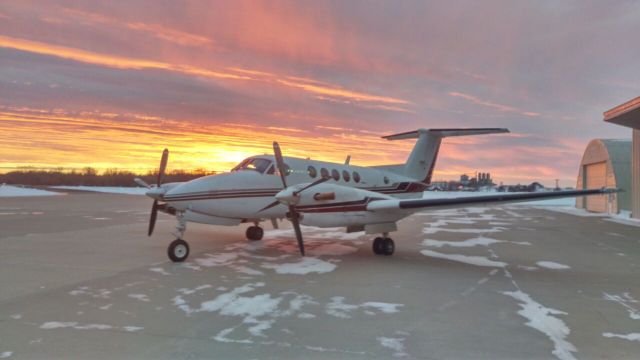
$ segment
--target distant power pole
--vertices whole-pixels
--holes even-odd
[[[559,189],[559,179],[555,179],[555,184],[556,184],[555,188],[558,189]]]

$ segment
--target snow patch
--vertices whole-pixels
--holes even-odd
[[[53,192],[44,190],[22,187],[8,185],[4,184],[0,184],[0,197],[20,197],[39,196],[43,196],[64,195],[61,193]]]
[[[281,264],[269,263],[262,263],[261,267],[275,270],[279,274],[290,274],[303,275],[311,273],[325,273],[333,271],[336,269],[336,265],[332,263],[317,258],[305,257],[296,263],[285,263]]]
[[[365,313],[370,311],[375,316],[375,312],[366,309],[371,308],[387,314],[399,312],[398,308],[404,306],[403,304],[399,304],[378,302],[367,302],[360,304],[348,304],[344,302],[345,298],[340,296],[331,297],[331,302],[327,303],[325,307],[326,313],[335,317],[347,319],[351,317],[350,312],[360,309],[364,309]]]
[[[147,295],[143,294],[128,294],[128,297],[141,301],[145,302],[149,302],[150,300]]]
[[[164,275],[171,275],[171,274],[162,268],[158,267],[154,267],[149,269],[150,271],[158,273]]]
[[[570,266],[554,262],[548,261],[539,261],[535,263],[540,267],[549,269],[560,270],[564,270],[571,269],[571,267]]]
[[[609,338],[618,338],[627,340],[632,341],[636,341],[640,342],[640,333],[621,334],[617,334],[608,332],[607,333],[603,333],[603,336]]]
[[[134,195],[145,195],[150,189],[139,187],[118,187],[96,186],[52,186],[49,188],[68,190],[88,191],[92,192],[107,193],[121,194]]]
[[[434,234],[440,232],[465,233],[477,234],[492,233],[496,233],[501,232],[508,229],[503,227],[497,226],[489,228],[470,228],[452,229],[448,229],[437,227],[430,227],[424,228],[422,232],[425,234]]]
[[[497,243],[502,243],[506,241],[489,238],[482,236],[462,241],[441,241],[437,240],[427,239],[422,242],[422,245],[431,247],[440,248],[445,246],[454,247],[464,247],[487,246]]]
[[[628,293],[624,293],[620,295],[612,295],[604,292],[603,298],[606,300],[615,302],[619,304],[625,308],[628,312],[631,319],[636,320],[640,320],[640,311],[630,304],[635,303],[633,304],[640,302],[635,299]]]
[[[502,292],[502,294],[509,296],[520,302],[519,304],[521,308],[517,313],[529,321],[525,324],[547,335],[554,344],[554,349],[552,352],[556,357],[562,360],[575,360],[573,353],[577,351],[576,347],[565,339],[570,334],[570,330],[566,323],[553,315],[568,315],[565,312],[550,308],[547,308],[535,301],[527,294],[519,290],[520,291]]]
[[[496,261],[491,260],[486,257],[478,256],[469,256],[458,254],[449,254],[439,253],[434,251],[428,250],[422,250],[421,253],[426,256],[460,262],[468,264],[477,266],[492,267],[498,267],[503,268],[509,264],[504,262]]]
[[[132,326],[124,326],[123,329],[128,332],[135,332],[140,331],[144,329],[144,327]]]
[[[393,357],[404,357],[408,355],[405,351],[404,342],[406,338],[397,338],[381,337],[377,337],[378,342],[384,347],[395,351]]]
[[[59,322],[53,321],[44,323],[39,327],[42,329],[48,330],[62,328],[72,328],[78,330],[106,330],[113,329],[113,326],[109,325],[101,324],[86,324],[82,325],[76,322]]]
[[[0,359],[3,359],[11,357],[13,354],[13,352],[11,351],[5,351],[1,353],[0,354]]]
[[[187,295],[193,294],[197,292],[205,289],[212,288],[212,285],[206,284],[205,285],[201,285],[196,287],[192,289],[186,288],[181,288],[177,290],[179,293]]]

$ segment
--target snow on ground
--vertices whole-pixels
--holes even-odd
[[[609,338],[618,338],[627,340],[632,341],[636,341],[640,342],[640,333],[621,334],[617,334],[608,332],[607,333],[603,333],[603,336]]]
[[[13,354],[13,352],[11,351],[5,351],[1,353],[0,354],[0,359],[3,359],[11,357]]]
[[[640,301],[635,299],[628,293],[624,293],[619,295],[615,295],[604,293],[602,297],[606,300],[615,302],[624,307],[629,313],[629,317],[634,320],[640,320],[640,310],[630,304],[636,304],[640,303]]]
[[[349,304],[344,302],[345,298],[341,296],[335,296],[331,298],[331,302],[327,303],[325,307],[325,312],[329,315],[339,318],[348,319],[352,317],[351,312],[358,310],[364,310],[365,314],[369,315],[373,315],[377,314],[373,310],[377,310],[382,313],[389,314],[398,312],[400,307],[405,306],[402,304],[398,304],[378,302],[367,302],[360,304]]]
[[[575,360],[573,353],[577,351],[576,347],[565,339],[570,334],[570,330],[566,323],[553,315],[569,315],[565,312],[545,307],[531,298],[528,294],[519,290],[510,292],[502,292],[502,294],[509,296],[519,301],[521,310],[517,313],[528,320],[527,325],[541,332],[549,337],[554,344],[554,349],[552,353],[561,360]]]
[[[554,262],[548,261],[539,261],[535,263],[537,265],[544,268],[558,270],[564,270],[572,268],[570,266]]]
[[[0,197],[20,197],[37,196],[41,196],[64,195],[61,193],[55,192],[37,189],[31,188],[8,185],[4,184],[0,184]]]
[[[465,228],[455,229],[435,227],[426,227],[422,230],[424,234],[433,234],[439,232],[465,233],[475,234],[482,233],[494,233],[501,232],[507,229],[503,227],[479,228]]]
[[[148,190],[147,188],[137,187],[117,187],[95,186],[51,186],[51,188],[67,190],[73,190],[106,193],[124,194],[133,195],[144,195]]]
[[[490,267],[498,267],[502,268],[508,265],[507,263],[498,261],[494,261],[482,256],[470,256],[458,254],[446,254],[433,251],[429,250],[421,250],[421,253],[426,256],[443,259],[460,262],[468,264],[477,266]]]
[[[440,248],[445,246],[452,247],[464,247],[487,246],[496,243],[503,243],[506,241],[479,236],[481,237],[472,238],[467,240],[461,241],[444,241],[429,239],[423,240],[422,245],[431,247]]]
[[[403,343],[406,338],[399,338],[381,337],[377,337],[378,342],[384,347],[394,350],[395,352],[393,356],[396,357],[404,357],[408,355],[405,351],[405,347]]]
[[[299,261],[291,263],[264,263],[260,266],[263,268],[275,270],[277,274],[288,274],[305,275],[311,273],[326,273],[335,270],[336,266],[335,264],[317,258],[305,257]]]
[[[105,330],[120,329],[124,330],[128,332],[138,331],[144,329],[143,327],[131,326],[126,326],[122,328],[104,324],[81,324],[77,322],[64,322],[53,321],[44,323],[39,327],[42,329],[49,330],[53,329],[66,328],[71,328],[77,330]]]

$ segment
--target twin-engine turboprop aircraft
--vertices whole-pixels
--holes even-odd
[[[156,188],[139,179],[135,182],[150,189],[146,195],[154,199],[148,233],[152,235],[158,210],[177,217],[176,238],[168,247],[168,257],[175,262],[185,261],[189,253],[189,246],[183,238],[187,222],[222,225],[254,224],[245,230],[248,240],[261,240],[264,232],[259,223],[268,219],[277,228],[277,219],[287,218],[292,223],[301,254],[306,254],[300,224],[321,227],[345,227],[347,232],[364,231],[368,234],[382,234],[373,240],[373,253],[380,255],[393,255],[396,244],[387,234],[397,229],[396,222],[426,208],[454,208],[472,205],[487,205],[544,199],[614,193],[616,189],[599,189],[535,193],[493,194],[469,197],[423,198],[423,191],[430,183],[442,138],[455,136],[507,133],[508,129],[492,128],[473,129],[423,129],[383,137],[389,140],[418,139],[406,163],[399,165],[364,167],[349,165],[349,156],[344,164],[333,163],[282,156],[278,142],[273,143],[274,154],[248,157],[229,172],[207,176],[183,183],[162,183],[168,159],[168,149],[163,151]]]

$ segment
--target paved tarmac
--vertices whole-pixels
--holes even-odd
[[[63,196],[0,199],[0,358],[31,359],[538,359],[640,359],[640,228],[609,221],[601,217],[578,216],[524,206],[486,209],[478,208],[426,212],[402,221],[393,236],[397,252],[391,257],[373,255],[369,235],[343,234],[334,229],[304,228],[309,256],[301,260],[288,223],[273,231],[267,222],[265,240],[249,243],[244,237],[244,227],[220,227],[190,224],[185,237],[191,245],[191,255],[185,264],[173,264],[165,257],[175,220],[161,213],[153,237],[146,236],[150,200],[140,196],[82,193],[71,193]]]

